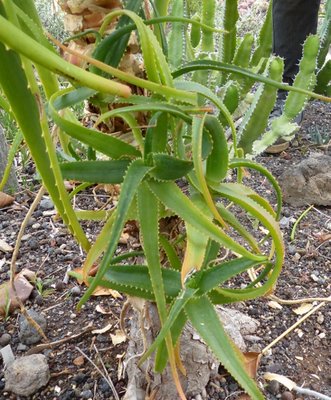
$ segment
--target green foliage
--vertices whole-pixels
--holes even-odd
[[[247,36],[239,43],[236,36],[237,9],[234,2],[226,1],[225,20],[228,33],[222,33],[221,52],[214,52],[214,44],[220,31],[215,29],[215,0],[204,0],[201,9],[194,3],[154,1],[155,19],[147,22],[133,10],[137,3],[129,1],[130,9],[116,10],[107,16],[99,32],[101,39],[93,53],[98,60],[89,59],[90,72],[66,63],[50,47],[42,33],[32,0],[25,0],[24,8],[20,2],[3,1],[0,5],[0,84],[31,153],[44,184],[50,194],[61,217],[88,254],[80,277],[90,285],[79,303],[79,308],[88,300],[97,286],[101,285],[156,302],[162,327],[159,336],[144,358],[156,349],[155,369],[162,372],[168,358],[180,398],[185,398],[179,383],[174,347],[188,319],[223,364],[253,399],[263,399],[262,395],[253,380],[249,378],[243,366],[243,356],[226,335],[214,309],[214,305],[237,302],[262,296],[272,291],[280,272],[284,256],[282,237],[277,221],[280,215],[281,197],[279,187],[270,173],[256,163],[240,157],[244,152],[251,153],[257,138],[263,135],[278,87],[290,90],[283,118],[277,122],[279,129],[284,126],[292,128],[291,121],[303,106],[308,96],[330,100],[324,96],[311,93],[319,40],[314,36],[308,39],[300,72],[293,88],[281,83],[282,64],[277,58],[265,59],[270,37],[261,34],[253,63],[250,56],[255,49],[251,36]],[[63,183],[64,178],[83,182],[78,191],[92,183],[121,184],[121,190],[117,205],[111,212],[75,211]],[[131,30],[137,30],[147,79],[138,78],[117,68],[126,48]],[[123,228],[128,220],[136,220],[140,226],[143,265],[135,265],[134,254],[115,255]],[[243,168],[255,169],[268,179],[277,194],[277,206],[275,211],[267,200],[241,182]],[[87,98],[103,111],[92,129],[84,126],[74,116],[71,109],[80,105]],[[93,157],[68,161],[59,161],[55,146],[72,148],[75,141],[88,148]],[[182,221],[185,230],[172,239],[159,233],[160,220],[170,216]],[[79,221],[85,218],[104,221],[104,225],[94,244],[89,243]],[[254,82],[258,84],[257,92],[238,129],[239,139],[233,118]],[[102,123],[107,124],[111,118],[126,124],[131,135],[130,144],[126,136],[106,134],[96,128]],[[182,52],[171,50],[166,58],[163,29],[166,20],[174,23],[172,33],[166,39],[183,47]],[[253,225],[246,224],[236,216],[236,209],[253,218],[267,233],[268,241],[258,236]],[[188,23],[200,28],[201,38],[194,51],[184,29]],[[229,288],[230,280],[248,272],[257,275],[253,282],[247,281],[245,288]],[[54,145],[47,119],[51,119],[63,133],[61,142]],[[109,21],[119,17],[119,27],[108,36],[105,32]],[[229,250],[229,259],[221,263],[216,261],[220,247]],[[182,66],[182,54],[196,55],[197,60]],[[41,95],[34,68],[38,68],[41,83],[46,94],[46,103]],[[95,278],[89,277],[90,268],[102,257]],[[168,17],[168,2],[183,15]],[[143,88],[147,96],[131,95],[131,87]],[[183,16],[192,9],[201,16],[190,21]],[[232,168],[237,171],[237,181],[228,182],[227,175]],[[161,261],[161,246],[165,251],[171,268]],[[57,80],[60,75],[66,80],[66,88],[60,90]],[[155,35],[149,27],[151,23],[159,25]],[[226,132],[228,125],[232,134],[228,142]],[[139,124],[141,114],[147,126]],[[222,53],[222,60],[211,59]],[[105,49],[111,48],[111,59]],[[214,93],[217,85],[221,96]],[[179,242],[184,252],[178,251]],[[268,22],[263,29],[270,29]]]

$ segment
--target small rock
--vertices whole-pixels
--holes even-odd
[[[268,384],[267,389],[267,391],[272,394],[276,396],[279,393],[280,389],[280,385],[278,381],[273,380]]]
[[[294,398],[293,394],[291,392],[287,391],[286,391],[282,393],[281,399],[284,400],[293,400]]]
[[[87,375],[86,375],[82,373],[79,373],[73,377],[74,382],[77,382],[75,383],[80,384],[86,381],[87,379]]]
[[[62,291],[65,287],[66,286],[64,282],[61,280],[57,280],[55,284],[55,290],[58,291]]]
[[[279,373],[282,369],[283,368],[282,364],[278,363],[273,363],[271,364],[270,364],[266,367],[266,371],[272,373]]]
[[[39,229],[41,227],[40,223],[36,223],[32,225],[32,228],[35,229]]]
[[[288,247],[288,253],[292,255],[294,255],[297,251],[296,246],[290,245]]]
[[[39,342],[42,337],[37,331],[22,314],[19,319],[19,337],[22,343],[28,345],[34,344]],[[34,310],[28,310],[29,316],[39,325],[41,329],[45,332],[47,324],[45,317]]]
[[[279,179],[279,182],[282,189],[284,201],[294,206],[305,206],[308,204],[322,205],[326,206],[331,205],[331,156],[323,155],[317,153],[304,160],[297,165],[292,165],[286,170],[284,172]]]
[[[72,291],[70,291],[73,296],[79,296],[81,294],[81,290],[78,286],[74,286],[71,290]]]
[[[75,391],[73,390],[69,390],[67,391],[62,395],[61,399],[64,400],[73,400],[71,399],[75,398]]]
[[[19,343],[16,350],[19,351],[26,351],[28,347],[29,346],[24,345],[26,344],[20,343]]]
[[[35,302],[38,306],[42,306],[44,302],[44,299],[42,295],[38,294],[35,299]]]
[[[37,392],[39,389],[47,384],[50,378],[49,366],[48,366],[46,357],[41,354],[36,354],[19,358],[14,361],[6,368],[4,373],[5,379],[5,391],[9,391],[20,396],[30,396]]]
[[[324,315],[320,313],[317,318],[317,322],[320,324],[323,324],[324,320]]]
[[[86,399],[94,398],[93,397],[93,392],[91,390],[87,390],[80,393],[81,398]]]
[[[33,238],[29,240],[28,241],[27,243],[28,245],[31,250],[37,250],[39,248],[38,241],[36,239]]]
[[[4,347],[10,343],[11,339],[11,335],[7,333],[5,333],[1,335],[0,340],[0,346],[3,347]]]
[[[311,278],[314,282],[318,282],[319,280],[319,279],[315,274],[311,274],[310,276]]]
[[[39,207],[44,210],[50,210],[54,208],[54,204],[53,203],[50,199],[45,198],[41,200]]]

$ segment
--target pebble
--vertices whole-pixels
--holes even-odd
[[[42,306],[44,302],[44,299],[42,295],[38,294],[35,298],[35,302],[38,306]]]
[[[46,199],[42,199],[39,206],[42,210],[50,210],[54,208],[54,206],[53,202],[49,199],[45,198]]]
[[[39,248],[38,241],[35,239],[34,238],[30,239],[27,243],[27,244],[31,250],[37,250]]]
[[[319,280],[319,279],[315,274],[311,274],[310,276],[311,278],[314,282],[318,282]]]
[[[324,320],[324,315],[320,313],[317,318],[317,322],[320,324],[323,324]]]
[[[280,385],[278,381],[273,380],[273,381],[270,382],[267,387],[267,391],[272,394],[276,396],[279,392],[280,388]]]
[[[293,394],[291,392],[287,391],[286,391],[282,393],[281,399],[284,400],[293,400],[294,398]]]
[[[55,284],[55,287],[56,291],[62,291],[65,287],[66,286],[64,282],[61,280],[57,280]]]
[[[24,344],[23,343],[19,343],[16,350],[19,351],[26,351],[28,347]]]
[[[73,377],[74,382],[77,382],[75,383],[80,384],[86,381],[87,379],[87,375],[86,375],[82,373],[79,373]]]
[[[29,345],[38,343],[42,338],[35,328],[30,324],[23,314],[19,317],[19,335],[20,341],[24,344]],[[47,324],[45,317],[32,309],[28,311],[29,316],[36,322],[37,322],[41,329],[45,332]]]
[[[70,291],[73,296],[79,296],[81,294],[81,290],[78,286],[74,286]]]
[[[271,363],[273,364],[269,364],[266,368],[266,371],[272,373],[277,373],[281,371],[282,369],[282,364],[278,363]]]
[[[47,384],[50,378],[49,368],[46,357],[40,353],[28,356],[18,358],[8,365],[4,372],[6,384],[5,389],[6,391],[10,391],[20,396],[29,396],[37,392],[39,389]]]
[[[32,228],[34,229],[38,229],[42,226],[41,225],[40,223],[36,223],[32,225]]]
[[[65,392],[61,397],[62,400],[73,400],[71,399],[75,398],[75,391],[73,390],[69,390]]]
[[[93,397],[93,392],[91,390],[87,390],[80,393],[81,398],[86,399],[94,398]]]
[[[5,333],[1,335],[0,340],[0,346],[4,347],[10,343],[11,339],[11,335],[7,333]]]

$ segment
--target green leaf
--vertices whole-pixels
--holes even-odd
[[[260,261],[265,260],[265,256],[250,253],[243,247],[228,236],[217,226],[204,215],[182,192],[174,183],[153,182],[151,181],[147,183],[153,191],[164,205],[169,208],[199,231],[216,241],[224,245],[235,252],[253,260]]]
[[[193,163],[189,161],[179,159],[175,157],[165,154],[152,154],[153,163],[154,167],[150,173],[150,177],[151,176],[158,180],[175,180],[180,178],[186,175],[191,171],[193,167]]]
[[[224,329],[214,308],[207,296],[203,296],[203,297],[191,299],[184,307],[190,321],[201,337],[212,350],[223,365],[236,380],[245,391],[255,400],[263,400],[264,397],[253,380],[248,375],[244,366],[244,359],[242,354],[225,332]]]
[[[130,160],[112,160],[108,161],[90,161],[74,162],[64,163],[60,165],[63,178],[70,180],[76,180],[81,182],[117,184],[122,183],[127,169],[130,164]]]
[[[125,223],[130,206],[141,182],[150,169],[150,167],[145,166],[142,161],[138,159],[131,163],[128,169],[121,189],[121,193],[118,202],[117,208],[115,212],[115,219],[109,234],[109,243],[97,273],[90,286],[78,304],[79,309],[90,297],[95,289],[99,284],[107,270],[112,259]]]

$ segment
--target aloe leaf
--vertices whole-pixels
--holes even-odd
[[[158,180],[170,180],[172,181],[180,178],[186,175],[191,171],[193,167],[193,163],[189,161],[179,159],[175,157],[165,154],[152,154],[153,163],[154,167],[150,173],[150,177],[151,176]]]
[[[168,141],[168,114],[164,112],[158,112],[154,114],[150,120],[149,125],[150,125],[147,130],[145,138],[145,142],[144,155],[146,159],[151,152],[156,153],[162,153],[166,152],[166,149]]]
[[[252,234],[243,226],[233,213],[223,205],[221,203],[217,203],[217,207],[218,211],[225,222],[235,229],[247,242],[255,252],[259,253],[261,252],[259,248],[259,246]]]
[[[6,166],[3,172],[3,175],[0,181],[0,192],[2,191],[6,184],[10,176],[10,173],[16,153],[23,139],[23,136],[20,130],[15,135],[15,136],[11,144],[10,149],[8,153],[8,157]]]
[[[138,212],[141,235],[142,235],[142,242],[148,267],[151,280],[156,301],[161,323],[163,324],[167,315],[164,284],[163,284],[159,248],[159,240],[158,223],[159,219],[158,208],[158,201],[155,196],[150,190],[145,183],[142,183],[139,188],[138,193]]]
[[[189,300],[195,295],[196,291],[195,289],[185,288],[179,295],[174,302],[169,312],[167,319],[158,335],[155,340],[142,357],[138,363],[141,364],[159,347],[166,336],[170,331],[171,328]]]
[[[94,58],[114,67],[118,67],[119,64],[123,56],[128,44],[130,36],[130,30],[128,30],[124,33],[122,35],[118,35],[118,31],[129,24],[130,20],[129,16],[123,15],[116,24],[116,28],[114,32],[101,41],[95,49],[93,53]],[[140,9],[143,2],[143,0],[130,0],[125,6],[126,9],[137,13]],[[92,66],[91,71],[97,74],[99,71],[96,67]],[[131,25],[132,29],[135,25]]]
[[[250,253],[243,247],[232,239],[227,235],[201,212],[182,192],[174,183],[162,182],[154,182],[150,181],[148,184],[152,190],[164,205],[172,210],[187,222],[207,236],[220,243],[237,253],[254,260],[261,261],[265,260],[265,256]]]
[[[134,13],[128,10],[119,10],[109,13],[106,17],[100,29],[101,35],[112,19],[120,15],[125,15],[132,19],[136,26],[138,31],[141,47],[144,59],[144,65],[148,79],[153,82],[163,84],[172,87],[172,78],[169,67],[158,41],[152,31],[147,27],[145,25],[142,19]]]
[[[221,284],[241,273],[246,271],[251,268],[255,267],[261,264],[261,262],[258,262],[244,258],[237,258],[237,259],[228,261],[202,270],[197,284],[198,294],[199,295],[205,294]]]
[[[55,107],[56,103],[59,108],[63,105],[58,100],[62,97],[60,93],[68,94],[68,89],[63,92],[58,92],[53,95],[50,100],[48,109],[51,116],[57,125],[70,136],[92,147],[96,150],[115,159],[125,156],[139,156],[141,153],[136,148],[116,138],[98,131],[89,129],[78,123],[70,121],[58,113]],[[74,92],[78,95],[80,93]]]
[[[244,390],[255,400],[263,400],[264,397],[253,380],[248,375],[244,366],[244,358],[242,354],[225,332],[224,329],[214,308],[207,296],[203,296],[203,297],[191,299],[185,306],[185,310],[192,324],[202,338],[211,349],[223,365],[237,381]]]
[[[232,159],[229,165],[229,168],[237,168],[244,167],[248,168],[253,169],[259,172],[268,179],[269,182],[272,186],[275,191],[277,199],[276,219],[278,220],[280,217],[281,210],[282,206],[282,192],[280,187],[275,177],[264,167],[262,165],[252,161],[244,159]]]
[[[118,184],[123,182],[126,171],[130,163],[130,160],[117,160],[103,161],[94,161],[72,162],[64,163],[60,165],[63,178],[69,180],[76,180],[81,182]]]
[[[176,78],[184,74],[189,73],[193,71],[200,70],[214,70],[234,73],[246,77],[253,79],[254,81],[261,82],[268,84],[280,89],[301,94],[325,101],[327,102],[331,102],[331,98],[321,95],[305,89],[301,87],[296,87],[286,84],[275,81],[271,79],[255,73],[250,70],[228,64],[212,60],[198,60],[189,63],[183,66],[178,70],[177,70],[172,73],[174,78]]]
[[[126,221],[126,219],[129,209],[137,190],[143,179],[150,169],[150,167],[145,166],[142,160],[139,159],[132,162],[128,168],[121,189],[121,193],[118,202],[117,208],[115,212],[115,218],[109,234],[109,243],[97,273],[90,286],[78,304],[79,309],[90,297],[95,289],[99,284],[108,268],[114,253],[124,225]]]
[[[44,184],[51,196],[57,209],[64,221],[75,236],[85,249],[89,249],[89,243],[75,215],[69,200],[61,175],[52,139],[48,129],[45,125],[41,126],[41,118],[44,111],[40,103],[40,99],[34,96],[28,87],[28,83],[19,58],[13,51],[9,51],[5,49],[4,45],[0,42],[0,80],[2,88],[11,107],[12,111],[28,145]]]
[[[177,253],[175,249],[165,235],[161,234],[159,238],[160,243],[164,250],[169,261],[171,268],[175,270],[180,271],[182,263],[181,262]]]
[[[24,55],[35,63],[41,65],[49,70],[74,80],[77,84],[90,87],[98,91],[128,97],[131,92],[129,87],[120,83],[103,78],[90,73],[65,61],[60,57],[31,38],[1,16],[0,17],[0,38],[3,43],[17,52]]]

